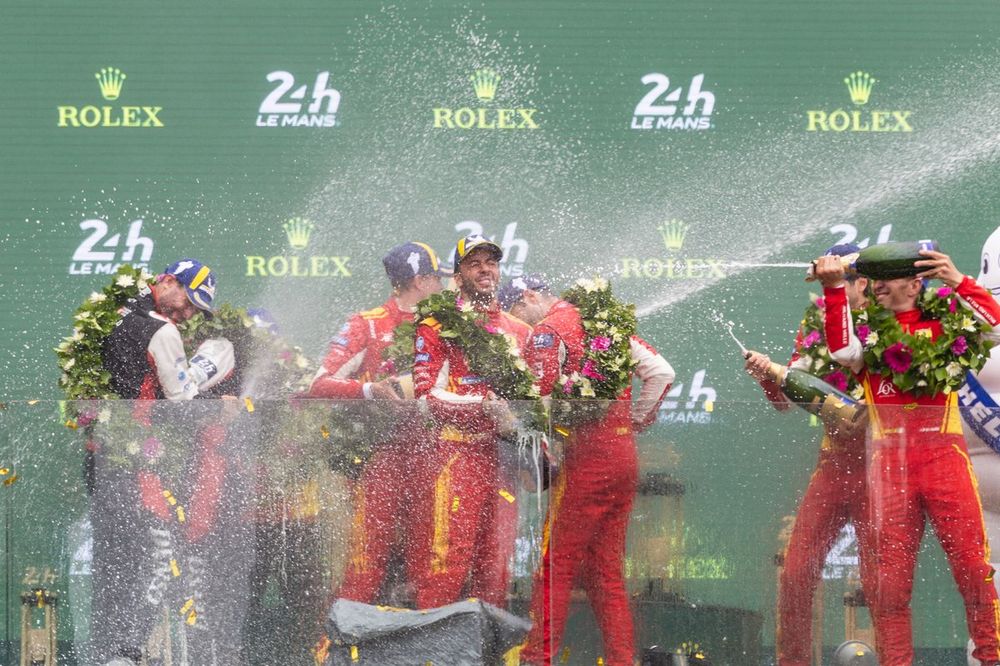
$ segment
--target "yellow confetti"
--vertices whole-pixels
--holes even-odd
[[[170,559],[170,566],[171,572],[174,577],[180,577],[180,572],[179,568],[175,559]]]
[[[186,623],[190,626],[195,625],[197,620],[197,614],[193,609],[186,619]]]
[[[355,464],[361,464],[362,462],[362,460],[358,456],[354,457],[353,462]]]
[[[170,505],[173,506],[177,504],[177,501],[169,490],[165,490],[161,492],[165,498]]]
[[[66,427],[72,430],[77,430],[78,426],[76,422],[72,420],[68,420],[64,423]]]
[[[330,436],[330,432],[328,428],[324,425],[319,429],[321,434],[324,439],[328,439]]]
[[[10,472],[9,468],[4,467],[0,469],[0,476],[4,476],[8,475]]]
[[[359,661],[359,654],[358,649],[356,645],[352,645],[350,650],[351,658],[351,662],[355,662]]]
[[[43,590],[37,590],[36,593],[37,603],[37,607],[39,608],[43,607],[44,603]]]
[[[254,413],[254,405],[250,397],[248,396],[243,399],[248,413]]]
[[[9,486],[13,484],[19,478],[16,474],[14,475],[9,477],[5,479],[4,479],[3,483],[5,486]]]
[[[184,510],[182,506],[176,506],[176,514],[179,522],[184,524],[185,520],[185,514]]]
[[[451,508],[451,512],[457,512],[459,509],[459,496],[454,496]]]
[[[26,403],[31,406],[32,406],[38,403],[40,401],[36,399],[37,400],[30,400]]]
[[[569,658],[570,654],[570,648],[565,646],[561,653],[560,658],[560,663],[564,664],[568,663]]]
[[[499,492],[500,496],[504,498],[508,503],[514,503],[515,497],[511,493],[504,489],[500,489]]]
[[[192,608],[194,604],[194,598],[189,598],[180,610],[179,615],[184,616]]]
[[[704,408],[705,412],[709,413],[713,412],[714,408],[714,402],[710,400],[706,400],[704,404]]]
[[[990,573],[987,575],[986,580],[987,583],[992,583],[993,579],[994,581],[995,571],[991,569]]]
[[[569,437],[570,433],[570,431],[566,428],[561,426],[557,426],[554,428],[556,432],[564,437]]]

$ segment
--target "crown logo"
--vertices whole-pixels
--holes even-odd
[[[120,69],[112,67],[104,67],[94,76],[98,80],[100,91],[104,99],[109,100],[116,100],[120,95],[126,76]]]
[[[661,234],[667,251],[679,250],[682,246],[689,227],[690,226],[674,218],[659,225],[657,229]]]
[[[851,101],[857,105],[865,105],[868,101],[873,87],[878,80],[872,77],[868,73],[859,71],[851,74],[843,80],[850,94]]]
[[[296,250],[301,250],[307,247],[314,225],[309,219],[296,217],[288,220],[283,224],[290,246]]]
[[[493,100],[497,86],[501,78],[493,69],[478,69],[470,78],[473,84],[476,96],[482,100]]]

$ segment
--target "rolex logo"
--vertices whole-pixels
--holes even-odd
[[[494,70],[486,68],[478,70],[470,77],[476,94],[477,98],[481,100],[493,100],[497,86],[501,78]]]
[[[314,225],[309,219],[296,217],[288,219],[283,225],[283,229],[285,230],[289,244],[294,250],[301,250],[307,247]]]
[[[660,224],[657,228],[663,239],[666,249],[669,251],[679,250],[683,245],[689,226],[681,221],[672,219]]]
[[[105,67],[95,74],[102,95],[105,100],[113,101],[119,98],[126,76],[120,69],[112,67]]]
[[[843,80],[850,94],[851,101],[858,106],[863,105],[868,102],[872,89],[877,80],[865,72],[858,71],[852,73]]]

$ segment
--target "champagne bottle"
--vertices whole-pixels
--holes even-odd
[[[820,379],[802,370],[791,368],[772,362],[769,368],[769,373],[774,381],[779,384],[784,394],[793,402],[818,417],[829,426],[854,425],[865,412],[865,407],[846,394]]]
[[[914,262],[926,258],[918,253],[922,250],[939,250],[938,244],[931,240],[903,242],[890,242],[870,246],[858,252],[841,257],[847,276],[860,275],[876,280],[888,280],[898,278],[911,277],[925,269],[914,266]],[[814,280],[814,265],[808,270],[807,281]]]

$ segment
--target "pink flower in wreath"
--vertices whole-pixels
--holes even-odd
[[[857,336],[861,341],[863,345],[871,332],[870,326],[864,325],[860,325],[857,329]]]
[[[816,299],[815,304],[816,305],[818,309],[823,310],[825,309],[825,299],[822,297],[820,297]]]
[[[596,336],[591,340],[590,349],[594,351],[604,351],[609,349],[611,345],[611,338],[604,336]]]
[[[813,330],[805,336],[802,343],[804,348],[810,348],[822,339],[822,335],[817,331]]]
[[[948,307],[950,313],[955,313],[957,310],[957,304],[956,300],[952,299],[949,303]]]
[[[846,375],[841,371],[837,370],[830,373],[823,377],[823,380],[835,388],[841,391],[846,391],[848,383]]]
[[[581,370],[582,375],[591,379],[600,380],[604,380],[605,378],[597,369],[596,365],[592,359],[588,359],[584,364]]]
[[[955,340],[951,346],[951,351],[954,355],[959,356],[965,353],[968,348],[968,344],[965,336],[958,336]]]
[[[942,286],[937,291],[937,296],[940,298],[945,298],[953,292],[952,288],[947,286]]]
[[[498,329],[492,324],[488,323],[484,325],[484,330],[489,333],[493,334],[497,334],[499,332]]]
[[[886,349],[883,355],[883,359],[893,372],[902,373],[907,371],[910,367],[912,363],[912,350],[902,343],[898,342]]]
[[[147,459],[152,460],[159,458],[162,453],[162,444],[158,438],[151,436],[144,441],[142,447],[142,451]]]

